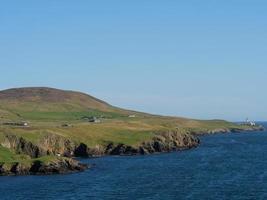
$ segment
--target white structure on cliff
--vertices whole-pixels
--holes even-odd
[[[247,117],[246,122],[246,124],[252,126],[256,126],[256,123],[252,121],[250,121]]]

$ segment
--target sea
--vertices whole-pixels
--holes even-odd
[[[37,199],[66,200],[77,200],[81,199],[98,200],[122,200],[126,199],[133,200],[139,199],[150,200],[223,200],[263,200],[267,199],[267,131],[262,132],[251,132],[209,135],[201,137],[201,144],[198,148],[177,152],[145,156],[137,156],[125,157],[113,156],[98,158],[80,160],[91,165],[91,169],[84,172],[65,175],[35,176],[22,176],[0,177],[0,200],[33,200]],[[267,123],[262,124],[267,128]]]

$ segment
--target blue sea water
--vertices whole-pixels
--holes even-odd
[[[122,157],[106,157],[95,159],[88,159],[82,161],[94,165],[90,170],[80,173],[67,175],[39,176],[5,177],[0,177],[0,200],[41,199],[105,199],[110,200],[131,199],[144,199],[148,200],[157,199],[163,200],[180,199],[186,199],[190,200],[200,199],[207,200],[211,199],[226,200],[240,199],[244,200],[261,199],[267,199],[267,132],[255,132],[253,133],[219,134],[211,136],[203,136],[201,139],[202,143],[198,148],[186,151],[148,156]]]

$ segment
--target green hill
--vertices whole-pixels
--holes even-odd
[[[89,95],[78,92],[60,90],[51,88],[39,87],[34,88],[20,88],[5,90],[0,92],[0,117],[3,119],[13,119],[36,120],[74,120],[84,116],[91,115],[123,116],[131,114],[131,112],[122,109],[116,108],[103,101],[100,100]]]

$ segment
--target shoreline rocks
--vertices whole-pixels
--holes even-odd
[[[0,176],[22,175],[45,175],[60,174],[64,174],[76,172],[80,172],[85,170],[88,169],[88,166],[70,158],[57,158],[57,159],[47,163],[44,163],[40,161],[34,161],[31,163],[26,163],[28,164],[15,162],[13,163],[0,163]]]

